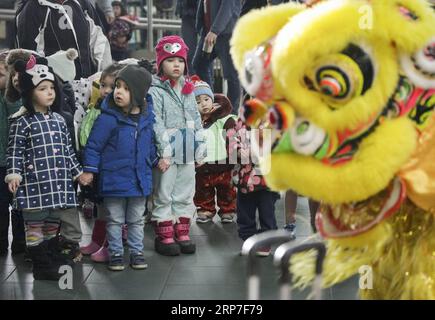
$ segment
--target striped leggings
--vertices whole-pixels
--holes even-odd
[[[49,209],[48,210],[36,211],[23,211],[23,216],[25,224],[26,242],[28,247],[37,246],[46,240],[50,240],[56,236],[58,232],[60,224],[60,217],[62,210]]]

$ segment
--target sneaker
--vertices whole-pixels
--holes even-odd
[[[212,213],[208,211],[198,211],[196,221],[198,223],[207,223],[211,221],[212,221],[211,214],[212,216]]]
[[[294,223],[289,223],[284,225],[284,229],[288,231],[292,234],[293,239],[297,238],[296,237],[296,224]]]
[[[111,256],[110,255],[109,266],[108,264],[108,269],[112,271],[123,271],[125,268],[124,263],[124,259],[122,254],[115,254]]]
[[[134,254],[131,254],[130,257],[130,264],[131,268],[138,270],[142,269],[146,269],[148,266],[148,265],[145,260],[143,253],[138,253]]]
[[[199,223],[207,223],[212,221],[213,220],[209,217],[205,216],[201,217],[199,215],[196,219],[196,222]]]
[[[221,217],[221,222],[224,223],[232,223],[234,220],[234,215],[232,214],[222,214]]]
[[[257,250],[256,255],[260,257],[267,257],[269,256],[271,252],[271,248],[269,247],[262,247]]]

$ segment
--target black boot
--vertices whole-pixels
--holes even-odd
[[[59,242],[58,246],[60,250],[61,255],[68,261],[72,261],[73,265],[74,264],[81,261],[82,257],[83,257],[80,251],[80,248],[79,243],[73,242],[66,239],[62,237],[59,237]]]
[[[37,246],[28,247],[28,251],[31,256],[33,264],[33,275],[35,280],[52,280],[56,281],[60,279],[61,275],[58,271],[60,266],[60,265],[53,262],[48,254],[47,241],[45,241]]]
[[[0,256],[3,256],[7,254],[9,245],[8,236],[9,220],[9,216],[0,212]]]
[[[13,255],[18,254],[25,252],[26,248],[25,232],[23,216],[21,211],[14,210],[11,215],[12,227],[13,240],[11,246],[11,250]]]
[[[75,264],[74,260],[70,257],[68,253],[64,252],[60,242],[59,236],[57,236],[45,242],[47,242],[48,253],[53,262],[60,265],[65,265],[74,266]]]
[[[0,240],[0,257],[2,256],[6,256],[8,252],[8,249],[4,242],[1,242]]]

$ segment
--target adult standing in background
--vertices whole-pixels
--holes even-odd
[[[193,60],[197,45],[198,39],[198,35],[195,28],[196,16],[197,9],[199,0],[177,0],[176,15],[180,17],[182,22],[181,27],[181,35],[189,49],[187,61],[190,74],[196,74],[195,70],[193,66]]]
[[[242,16],[249,12],[251,10],[260,8],[268,5],[269,0],[243,0],[243,3],[240,16]]]
[[[103,27],[103,32],[107,35],[108,32],[110,28],[110,25],[114,22],[115,18],[114,12],[111,4],[112,0],[89,0],[89,1],[93,6],[95,8],[100,20]]]
[[[233,112],[237,114],[240,100],[241,89],[237,71],[234,66],[230,53],[230,41],[234,27],[239,17],[241,10],[241,0],[199,0],[196,19],[196,28],[200,35],[193,62],[193,66],[198,76],[213,87],[212,62],[218,57],[221,62],[223,70],[223,74],[228,83],[228,91],[227,95],[231,102],[234,108]],[[204,53],[203,48],[208,49],[209,53]]]
[[[76,79],[85,78],[103,69],[112,62],[109,43],[102,30],[101,23],[95,9],[88,0],[27,0],[18,6],[16,18],[17,34],[16,41],[17,47],[36,51],[39,55],[49,56],[61,50],[66,50],[70,48],[75,48],[79,54],[79,58],[75,60],[76,74]]]
[[[92,4],[93,1],[96,6],[103,12],[105,17],[108,24],[110,24],[114,21],[115,17],[112,6],[112,0],[90,0]]]
[[[13,48],[14,40],[14,36],[15,30],[13,21],[5,21],[5,30],[6,28],[5,37],[6,35],[5,43],[7,48]],[[0,2],[2,2],[0,6],[1,9],[14,9],[15,7],[15,0],[3,0]]]

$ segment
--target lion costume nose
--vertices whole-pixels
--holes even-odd
[[[274,101],[267,105],[261,99],[254,98],[245,102],[239,113],[240,118],[249,126],[253,128],[257,128],[261,126],[272,129],[280,130],[284,130],[290,127],[294,120],[294,109],[289,104],[284,101]]]

